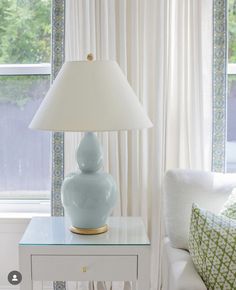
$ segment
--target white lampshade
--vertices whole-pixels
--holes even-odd
[[[138,99],[118,65],[115,61],[73,61],[64,63],[59,73],[30,124],[30,128],[37,129],[55,131],[110,131],[136,129],[151,127],[152,124],[140,103]]]

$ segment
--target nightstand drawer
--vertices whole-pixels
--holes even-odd
[[[71,256],[39,255],[32,255],[32,280],[59,281],[75,281],[79,280],[82,281],[95,280],[99,281],[103,280],[112,281],[129,281],[137,279],[137,256]]]

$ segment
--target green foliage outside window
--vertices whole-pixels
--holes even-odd
[[[236,0],[228,0],[228,62],[231,63],[236,63]]]
[[[51,29],[50,16],[51,0],[0,0],[0,64],[14,64],[37,63],[50,62],[50,55]]]
[[[0,64],[25,64],[46,63],[50,63],[51,41],[51,0],[0,0]],[[48,76],[40,76],[28,75],[26,76],[0,76],[0,104],[8,103],[12,105],[15,105],[22,109],[33,98],[41,97],[45,95],[48,88]]]
[[[25,106],[30,100],[35,99],[40,99],[45,96],[49,88],[50,78],[48,75],[40,75],[42,76],[34,75],[27,75],[23,76],[0,76],[0,104],[4,104],[7,103],[12,105],[16,105],[18,107],[23,110]]]

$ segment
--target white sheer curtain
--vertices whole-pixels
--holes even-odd
[[[210,169],[211,151],[211,22],[211,0],[148,0],[66,0],[66,60],[84,60],[89,52],[93,53],[97,59],[112,59],[118,62],[138,96],[154,124],[154,128],[148,130],[127,132],[99,133],[98,135],[104,147],[105,167],[115,178],[119,187],[120,197],[113,215],[131,215],[142,216],[146,224],[152,245],[151,262],[151,290],[159,289],[160,281],[161,238],[163,230],[162,221],[162,199],[161,186],[164,173],[166,169],[176,167]],[[74,157],[74,151],[81,138],[81,133],[65,133],[65,174],[76,168]],[[127,283],[117,283],[109,284],[99,283],[94,283],[95,289],[130,289],[131,285]],[[79,283],[79,289],[87,289],[85,284]]]
[[[166,168],[180,167],[196,169],[210,169],[211,165],[211,137],[212,117],[211,110],[212,106],[211,102],[212,72],[212,27],[213,23],[212,12],[213,3],[212,0],[184,0],[182,1],[172,0],[162,1],[165,8],[165,18],[163,22],[164,33],[163,37],[165,40],[163,46],[163,68],[160,74],[164,76],[162,83],[164,88],[163,92],[166,104]]]

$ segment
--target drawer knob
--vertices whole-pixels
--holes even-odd
[[[85,266],[81,268],[81,271],[85,273],[86,271],[87,273],[87,266],[86,268]]]

